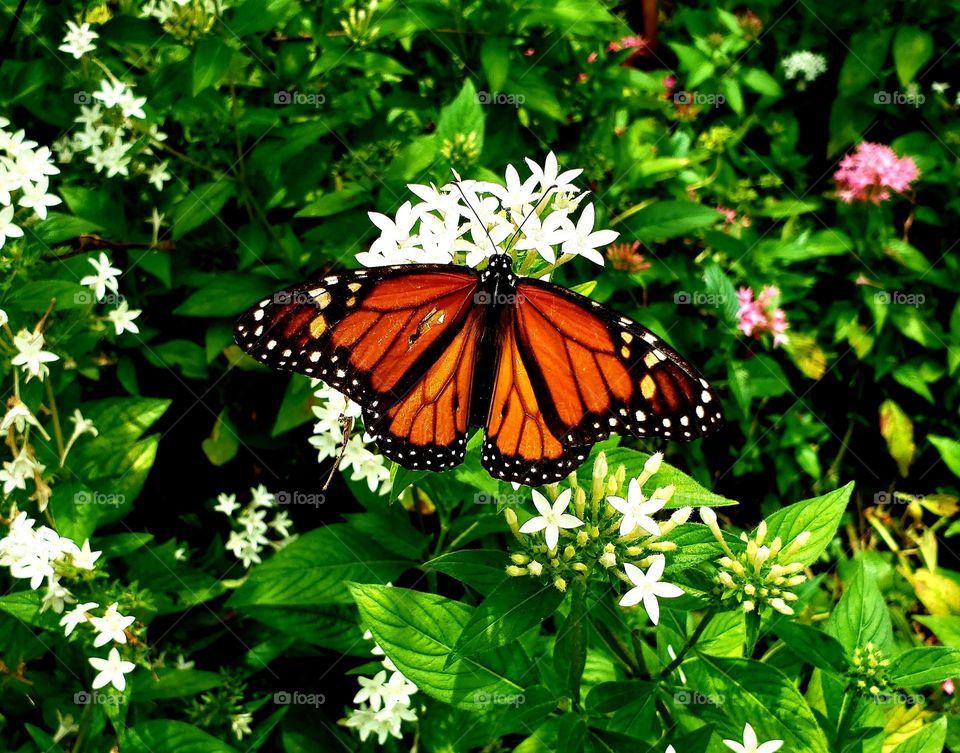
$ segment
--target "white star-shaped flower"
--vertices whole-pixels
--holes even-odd
[[[148,171],[148,182],[152,185],[159,191],[163,189],[163,184],[171,179],[172,175],[167,169],[168,165],[168,161],[164,161],[151,166]]]
[[[115,294],[118,290],[118,276],[122,271],[117,268],[112,267],[112,262],[105,252],[101,252],[97,259],[89,258],[88,262],[93,266],[96,273],[82,278],[79,284],[91,287],[94,291],[95,296],[98,300],[104,298],[108,289]]]
[[[236,501],[236,495],[232,494],[228,495],[224,493],[220,493],[217,498],[217,503],[213,509],[230,517],[240,506]]]
[[[115,646],[110,650],[107,660],[95,657],[88,659],[89,662],[98,673],[92,683],[92,689],[98,689],[110,684],[118,691],[123,692],[126,686],[125,674],[132,672],[136,666],[132,662],[121,660],[119,652]]]
[[[558,210],[550,213],[542,223],[539,216],[534,213],[524,218],[515,217],[518,227],[522,222],[523,236],[515,245],[516,250],[536,250],[548,263],[554,263],[556,259],[555,246],[563,244],[570,238],[573,226],[567,216],[567,211]]]
[[[39,332],[33,332],[23,329],[14,338],[14,344],[18,351],[11,361],[12,365],[21,367],[27,374],[27,381],[36,376],[41,382],[49,372],[48,363],[59,360],[59,356],[51,352],[43,350],[44,342],[44,335]]]
[[[604,262],[603,256],[596,249],[608,245],[619,236],[618,232],[610,230],[594,231],[595,208],[593,204],[588,204],[582,211],[570,236],[564,243],[562,247],[563,253],[582,256],[602,266]]]
[[[501,186],[495,183],[483,183],[483,188],[498,199],[503,208],[513,212],[522,212],[523,208],[533,204],[539,199],[540,195],[536,189],[538,182],[538,175],[532,175],[521,183],[517,169],[512,165],[508,165],[505,171],[505,186]]]
[[[578,188],[570,182],[584,171],[580,169],[573,169],[559,173],[558,161],[552,150],[547,156],[544,166],[542,167],[529,158],[524,158],[527,164],[542,190],[552,188],[558,192],[579,192]]]
[[[659,525],[650,516],[663,508],[667,500],[656,494],[649,500],[643,495],[638,479],[634,478],[630,481],[627,498],[611,496],[606,499],[623,516],[620,525],[620,536],[630,535],[638,526],[650,534],[656,536],[660,535]]]
[[[61,618],[59,624],[64,627],[65,636],[69,637],[78,624],[82,624],[88,621],[89,617],[88,613],[99,606],[97,602],[88,602],[77,604],[74,608],[64,614]]]
[[[532,495],[534,506],[540,514],[526,521],[520,528],[520,532],[529,534],[544,531],[545,541],[550,550],[556,549],[559,539],[559,529],[574,529],[583,525],[583,521],[576,517],[565,512],[570,503],[572,495],[572,490],[568,488],[559,495],[552,506],[547,498],[534,489]]]
[[[655,555],[646,573],[636,566],[629,563],[624,564],[625,571],[630,581],[635,585],[621,598],[619,605],[626,607],[634,606],[642,601],[648,616],[653,624],[657,624],[659,620],[659,607],[658,598],[674,598],[683,595],[683,590],[674,584],[659,581],[664,572],[666,560],[663,554]]]
[[[13,222],[14,216],[14,206],[8,206],[0,210],[0,249],[5,244],[7,239],[11,238],[22,237],[24,233],[22,229]]]
[[[78,25],[72,21],[67,21],[67,32],[62,43],[58,49],[71,55],[77,59],[81,59],[84,54],[94,51],[96,48],[93,43],[99,36],[97,32],[91,30],[89,23],[83,23]]]
[[[129,305],[126,300],[121,300],[115,309],[108,311],[107,317],[114,326],[116,335],[120,335],[125,331],[135,334],[139,333],[139,327],[133,322],[142,312],[142,310],[134,309],[129,309]]]
[[[758,744],[758,739],[756,733],[750,724],[746,723],[744,727],[743,738],[743,743],[732,740],[726,739],[722,741],[726,746],[737,753],[774,753],[780,749],[785,742],[782,740],[773,740]]]
[[[62,200],[58,196],[48,193],[49,179],[43,175],[36,183],[27,182],[22,188],[22,194],[18,202],[20,206],[33,209],[37,216],[42,220],[47,218],[47,208],[61,204]]]
[[[91,617],[90,622],[97,634],[93,646],[100,647],[111,641],[122,644],[127,642],[125,631],[135,620],[135,616],[126,616],[118,613],[118,604],[115,602],[106,609],[104,616],[100,617]]]

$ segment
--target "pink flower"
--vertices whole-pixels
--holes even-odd
[[[527,49],[524,53],[525,56],[529,57],[534,55],[535,53],[535,49],[531,47]]]
[[[953,695],[955,691],[955,687],[954,683],[952,679],[948,679],[942,682],[941,689],[948,695]]]
[[[662,79],[661,84],[668,90],[672,90],[676,85],[677,81],[675,77],[671,75],[668,75]]]
[[[878,204],[890,198],[892,192],[903,193],[909,189],[912,182],[918,178],[919,171],[913,159],[908,156],[901,158],[888,146],[879,143],[861,142],[852,153],[844,157],[834,177],[837,183],[837,195],[844,203],[863,202],[869,201]]]
[[[587,57],[587,59],[586,59],[588,63],[592,63],[596,61],[599,55],[595,52],[591,52]]]
[[[626,49],[643,49],[647,47],[647,43],[644,37],[633,35],[623,37],[619,40],[614,40],[609,43],[607,47],[607,52],[617,52]]]
[[[737,217],[736,212],[734,209],[729,208],[717,205],[716,209],[725,216],[725,224],[729,225],[734,223]]]
[[[761,333],[765,331],[773,333],[773,343],[775,347],[787,342],[788,338],[785,332],[789,327],[785,313],[781,308],[775,307],[775,301],[779,294],[779,290],[772,286],[765,286],[755,300],[752,288],[741,287],[737,294],[739,306],[737,313],[738,327],[745,335],[759,338]]]
[[[587,81],[588,79],[588,75],[584,72],[582,72],[578,74],[577,81],[579,83],[583,83]]]

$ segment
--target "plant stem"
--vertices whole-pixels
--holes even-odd
[[[717,614],[717,609],[713,607],[705,613],[703,617],[681,650],[677,653],[676,658],[671,661],[660,673],[660,679],[664,679],[670,675],[684,660],[689,652],[696,644],[702,635],[708,625]]]

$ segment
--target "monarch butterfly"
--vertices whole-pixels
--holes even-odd
[[[440,471],[463,462],[470,427],[482,427],[485,433],[480,460],[493,477],[534,486],[557,482],[582,462],[593,444],[614,432],[690,440],[710,433],[721,421],[719,401],[709,385],[687,361],[646,328],[585,297],[551,282],[516,275],[510,254],[497,253],[482,271],[450,264],[410,264],[344,272],[280,291],[251,308],[237,323],[234,337],[244,350],[263,364],[319,378],[361,405],[364,425],[385,456],[408,468]]]

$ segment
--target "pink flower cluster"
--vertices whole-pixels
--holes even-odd
[[[837,183],[837,193],[840,199],[846,203],[870,201],[877,204],[889,199],[892,192],[902,193],[909,189],[910,185],[919,175],[919,171],[913,159],[908,156],[899,158],[889,146],[877,143],[861,142],[853,153],[844,157],[834,177]]]
[[[789,327],[785,313],[782,309],[775,306],[775,301],[779,294],[779,289],[772,286],[764,286],[760,294],[754,300],[754,294],[752,289],[746,287],[740,288],[737,294],[739,306],[737,311],[738,327],[745,335],[759,337],[760,333],[767,331],[772,333],[774,346],[786,343],[788,338],[785,332]]]
[[[607,52],[616,52],[625,49],[646,49],[647,43],[643,37],[635,35],[621,37],[621,40],[615,40],[608,43]]]

